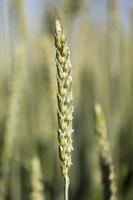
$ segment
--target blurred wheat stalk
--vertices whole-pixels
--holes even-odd
[[[4,199],[7,183],[8,176],[9,176],[11,161],[13,159],[15,148],[15,141],[17,134],[17,128],[19,120],[18,114],[20,106],[20,101],[22,93],[23,81],[23,69],[25,54],[25,47],[23,46],[21,46],[17,53],[18,53],[16,60],[15,67],[15,69],[13,81],[11,89],[11,95],[10,99],[9,112],[7,121],[6,132],[5,132],[3,148],[1,158],[1,170],[0,187],[1,185],[0,192],[0,198],[1,200]]]
[[[110,147],[109,140],[107,136],[107,131],[104,114],[102,110],[102,108],[100,104],[96,104],[95,107],[95,114],[96,132],[96,140],[98,147],[99,154],[101,167],[102,171],[103,180],[104,188],[104,196],[105,200],[117,200],[117,193],[116,178],[114,170],[114,166],[112,157]]]
[[[26,36],[26,29],[25,24],[24,9],[23,0],[15,0],[15,5],[17,6],[17,10],[19,14],[20,19],[19,20],[20,36],[21,41],[17,49],[14,65],[14,71],[12,81],[10,88],[10,93],[9,106],[6,125],[6,132],[5,132],[3,144],[1,158],[1,164],[0,191],[0,199],[2,200],[6,198],[7,192],[8,181],[10,173],[12,160],[14,159],[16,155],[16,151],[18,151],[16,142],[17,140],[18,132],[17,134],[18,129],[19,119],[19,113],[21,105],[21,98],[23,93],[24,77],[24,69],[26,53],[26,42],[25,44]]]

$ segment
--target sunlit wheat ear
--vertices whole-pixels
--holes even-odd
[[[1,200],[5,199],[6,187],[7,187],[8,179],[10,171],[11,162],[14,155],[15,145],[16,145],[15,142],[18,132],[16,131],[18,131],[17,127],[18,127],[19,118],[18,114],[20,109],[22,92],[23,82],[23,70],[25,58],[25,48],[22,44],[18,50],[15,62],[14,76],[12,81],[11,90],[11,95],[9,103],[9,112],[7,117],[6,130],[4,137],[3,148],[1,154],[1,166],[0,171],[1,169],[0,186],[0,198]]]
[[[105,119],[104,114],[102,110],[102,108],[100,104],[96,104],[95,107],[95,114],[96,132],[96,140],[98,148],[99,153],[100,161],[102,172],[104,188],[104,194],[105,200],[117,200],[117,190],[115,173],[114,168],[111,152],[110,147],[109,141],[107,135],[107,131]]]
[[[71,72],[70,53],[69,49],[67,46],[66,37],[63,31],[59,20],[55,20],[55,37],[56,57],[57,77],[57,87],[58,85],[57,93],[58,113],[57,112],[58,120],[58,130],[59,150],[59,155],[61,162],[61,172],[65,182],[65,200],[68,200],[68,196],[69,178],[68,172],[71,165],[72,165],[71,154],[72,149],[73,151],[72,140],[72,134],[73,130],[72,127],[73,111],[72,98],[73,100],[72,93],[72,81]]]
[[[33,200],[45,200],[43,190],[42,175],[41,167],[39,159],[36,155],[32,160],[31,163],[31,194],[30,199]]]

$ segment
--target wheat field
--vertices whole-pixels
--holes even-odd
[[[133,195],[133,79],[133,1],[128,0],[26,0],[0,0],[0,200],[96,200],[133,200]]]

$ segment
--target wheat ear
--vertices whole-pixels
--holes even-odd
[[[72,81],[71,72],[70,53],[69,49],[67,46],[66,39],[65,35],[63,31],[59,20],[55,20],[55,37],[56,57],[57,77],[57,84],[58,88],[57,95],[58,110],[57,114],[58,120],[58,131],[59,151],[59,155],[61,162],[61,171],[62,175],[64,178],[65,188],[64,192],[65,200],[68,200],[69,177],[68,173],[69,169],[72,164],[71,157],[71,151],[73,150],[72,141],[72,134],[73,130],[72,127],[73,111],[72,98],[73,100],[72,93]]]
[[[109,141],[107,135],[107,131],[105,119],[104,114],[102,110],[102,108],[100,104],[96,104],[95,107],[95,114],[96,132],[96,140],[98,148],[100,160],[102,171],[103,180],[104,188],[104,192],[105,200],[117,200],[117,193],[116,178],[115,174],[113,161],[111,153]]]
[[[31,187],[32,185],[31,192],[31,198],[29,199],[34,200],[45,200],[43,191],[42,176],[42,172],[39,158],[36,156],[34,156],[31,162]]]

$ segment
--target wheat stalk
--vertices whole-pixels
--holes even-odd
[[[21,99],[23,88],[23,78],[24,80],[23,73],[23,69],[25,64],[26,44],[25,46],[26,34],[26,30],[24,12],[24,4],[23,0],[15,0],[15,1],[19,15],[17,16],[21,19],[19,19],[19,23],[21,38],[21,42],[17,50],[14,67],[14,71],[13,78],[11,86],[11,93],[9,103],[9,110],[7,118],[6,127],[6,131],[4,137],[1,159],[1,164],[0,191],[0,198],[1,200],[5,199],[6,192],[8,181],[9,174],[11,169],[11,162],[13,158],[13,156],[16,156],[14,147],[16,138],[17,136],[17,130],[19,122],[19,118],[18,114],[21,106]]]
[[[116,178],[115,174],[113,161],[111,153],[109,141],[107,135],[107,131],[105,119],[104,114],[102,110],[102,108],[100,104],[96,104],[95,107],[95,114],[96,132],[96,141],[98,146],[99,154],[102,170],[103,176],[104,190],[105,200],[117,200],[117,193]]]
[[[72,81],[71,72],[70,53],[69,49],[67,46],[66,39],[65,35],[63,31],[59,20],[56,20],[55,25],[55,37],[56,57],[57,77],[57,83],[58,89],[57,93],[58,111],[57,115],[58,119],[58,131],[59,151],[59,155],[61,162],[61,171],[62,175],[64,178],[65,188],[64,192],[65,196],[65,200],[68,200],[69,177],[68,173],[69,169],[72,164],[71,157],[71,151],[73,150],[72,141],[72,136],[71,136],[73,131],[72,126],[72,121],[73,117],[72,115],[73,111],[72,98],[73,100],[72,93]]]
[[[2,151],[1,160],[1,170],[0,189],[0,199],[2,200],[5,198],[5,194],[7,185],[8,176],[9,176],[11,160],[12,160],[14,153],[14,144],[17,134],[17,128],[19,120],[18,115],[18,114],[20,107],[20,101],[22,93],[23,81],[23,68],[25,56],[25,48],[24,46],[20,46],[20,48],[18,49],[16,61],[15,65],[15,69],[14,76],[11,89],[11,96],[9,106],[9,110],[7,122],[6,126],[6,130],[4,138],[4,142]]]

